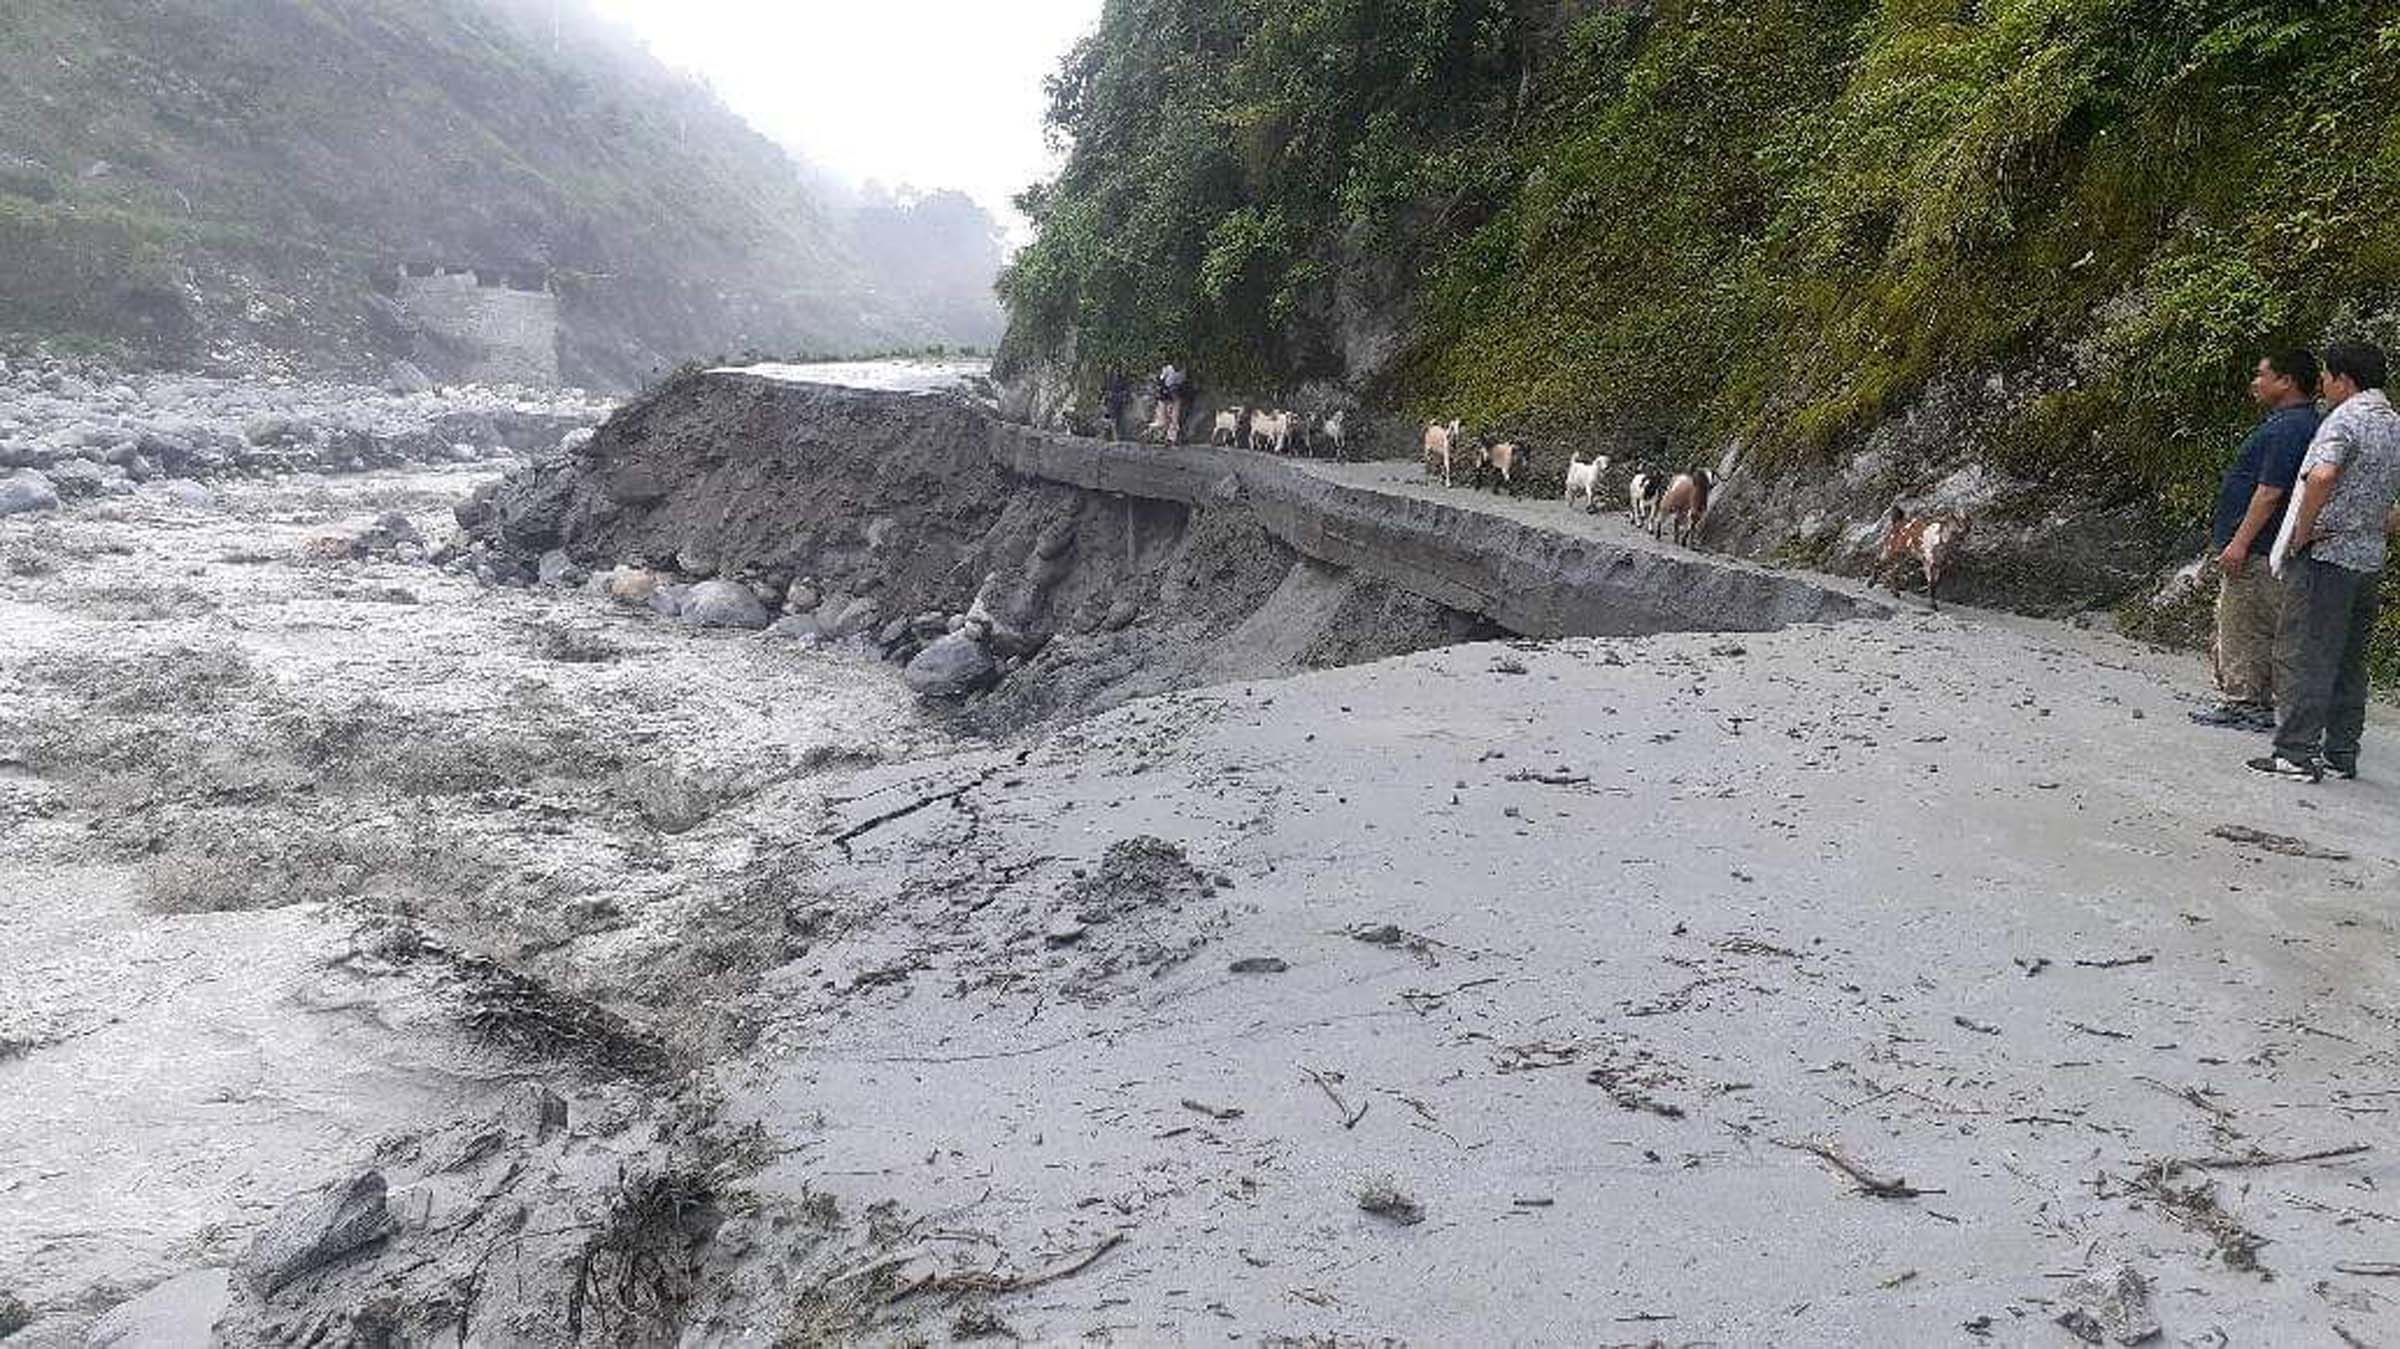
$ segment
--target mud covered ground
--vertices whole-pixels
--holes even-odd
[[[2400,985],[2392,959],[2400,869],[2400,744],[2379,712],[2361,782],[2295,789],[2240,772],[2249,741],[2188,726],[2198,672],[2082,632],[1964,613],[1721,636],[1467,644],[1297,677],[1172,692],[996,740],[955,740],[864,653],[691,628],[564,591],[490,590],[431,568],[312,545],[398,509],[430,535],[484,475],[462,469],[228,485],[212,510],[140,498],[73,504],[0,536],[0,1092],[0,1307],[32,1345],[146,1342],[213,1324],[224,1343],[1277,1343],[2070,1343],[2157,1327],[2170,1345],[2400,1343]]]

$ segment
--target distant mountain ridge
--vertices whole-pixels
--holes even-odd
[[[407,264],[476,269],[518,285],[547,283],[560,298],[560,371],[570,382],[623,387],[682,360],[745,352],[818,353],[992,341],[1000,322],[985,277],[1001,262],[995,229],[958,223],[949,193],[885,211],[941,205],[939,243],[965,257],[864,257],[856,228],[868,213],[828,203],[785,151],[576,0],[10,0],[0,8],[0,335],[35,336],[167,365],[283,364],[306,371],[364,370],[401,356],[441,363],[392,297],[392,278]],[[925,276],[971,279],[935,293]]]

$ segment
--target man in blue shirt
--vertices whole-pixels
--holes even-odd
[[[2268,413],[2246,439],[2221,484],[2212,535],[2221,577],[2211,664],[2224,705],[2191,715],[2197,723],[2270,732],[2276,725],[2275,643],[2285,589],[2270,573],[2267,561],[2304,456],[2320,421],[2313,405],[2319,378],[2318,360],[2307,348],[2274,351],[2258,361],[2249,392]]]

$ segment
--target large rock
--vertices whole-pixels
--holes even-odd
[[[772,617],[749,588],[736,582],[721,579],[702,582],[693,586],[680,611],[683,621],[701,626],[758,629],[767,627]]]
[[[57,510],[60,498],[51,481],[42,473],[26,470],[0,480],[0,516],[32,512]]]
[[[215,495],[206,485],[190,479],[168,479],[150,484],[146,489],[146,494],[191,509],[210,509],[216,505]]]
[[[252,1287],[264,1297],[390,1234],[386,1179],[379,1171],[368,1170],[347,1182],[286,1206],[272,1225],[257,1237],[243,1261],[242,1270]]]
[[[386,387],[392,393],[403,395],[417,395],[433,392],[435,384],[419,367],[408,361],[400,361],[392,364],[388,373]]]
[[[50,469],[48,476],[58,495],[64,498],[79,498],[99,495],[110,475],[102,466],[87,459],[78,457],[58,460]]]
[[[984,647],[963,633],[952,633],[942,637],[925,648],[906,667],[903,677],[910,688],[926,698],[953,698],[963,696],[992,682],[998,672],[992,657]]]

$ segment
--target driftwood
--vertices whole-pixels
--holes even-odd
[[[1907,1199],[1932,1194],[1943,1194],[1945,1190],[1920,1188],[1909,1185],[1903,1177],[1886,1178],[1877,1176],[1849,1158],[1836,1146],[1811,1140],[1769,1139],[1777,1146],[1814,1155],[1825,1161],[1856,1183],[1861,1192],[1879,1198]]]

